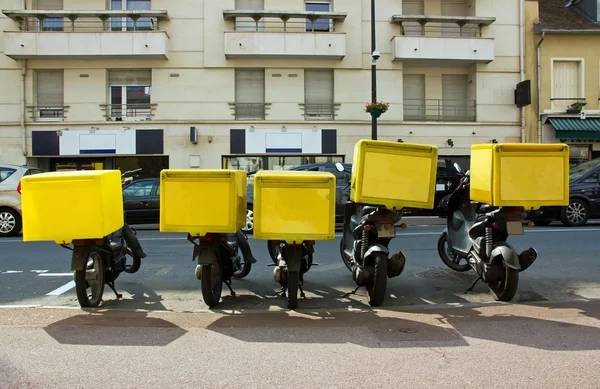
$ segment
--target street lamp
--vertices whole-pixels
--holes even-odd
[[[376,49],[376,43],[375,20],[375,0],[371,0],[371,49],[372,53],[371,74],[371,81],[372,103],[376,103],[377,99],[376,76],[376,62],[379,57],[379,53]],[[377,140],[377,118],[374,116],[372,116],[372,140]]]

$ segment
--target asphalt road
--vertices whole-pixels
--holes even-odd
[[[600,233],[600,226],[592,224],[581,228],[569,228],[561,226],[526,228],[525,236],[511,236],[510,241],[519,251],[533,245],[539,252],[538,260],[530,269],[520,274],[520,287],[514,302],[565,301],[600,298],[600,270],[597,244]],[[106,287],[103,307],[121,309],[164,310],[182,312],[199,312],[208,310],[201,299],[200,282],[194,278],[195,262],[192,262],[192,247],[183,234],[167,234],[148,230],[139,232],[139,238],[148,255],[137,274],[122,274],[115,284],[124,297],[118,302],[110,289]],[[397,278],[388,280],[388,296],[382,308],[417,305],[475,303],[492,301],[486,285],[480,282],[472,292],[465,292],[475,279],[474,272],[456,273],[444,267],[437,254],[436,244],[442,225],[429,226],[415,226],[399,232],[391,248],[403,251],[408,259],[405,272]],[[0,305],[21,306],[55,306],[78,307],[70,267],[70,252],[52,243],[24,243],[19,239],[2,239],[0,243]],[[335,241],[317,242],[315,260],[319,265],[312,268],[305,277],[305,291],[308,297],[299,301],[299,309],[336,309],[363,308],[368,305],[364,288],[348,298],[341,295],[354,289],[352,278],[339,257],[339,233]],[[238,296],[232,298],[225,287],[222,301],[218,308],[222,310],[275,311],[285,309],[283,298],[273,297],[279,286],[274,280],[265,241],[254,241],[251,237],[251,246],[258,261],[245,280],[234,280],[233,286]]]

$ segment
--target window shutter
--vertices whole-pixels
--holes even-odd
[[[63,8],[63,0],[37,0],[37,7],[35,7],[39,10],[62,10]]]
[[[424,120],[426,115],[425,108],[426,107],[425,100],[425,76],[422,74],[403,74],[403,104],[404,120]]]
[[[305,70],[304,74],[305,88],[305,115],[308,116],[333,117],[334,94],[333,89],[333,70],[326,70],[320,69],[318,70]]]
[[[235,0],[235,10],[264,10],[264,0]],[[257,31],[256,24],[253,18],[249,17],[237,17],[235,23],[235,31]],[[264,31],[264,19],[261,19],[258,23],[258,31]]]
[[[441,4],[441,12],[442,16],[466,16],[467,12],[466,3],[465,1],[455,0],[443,0]],[[442,23],[442,35],[445,36],[456,37],[460,37],[460,28],[457,24]]]
[[[62,70],[58,71],[37,71],[37,104],[39,108],[52,107],[62,107],[64,104],[64,76]]]
[[[236,118],[251,118],[260,119],[264,118],[265,106],[265,74],[264,69],[236,69],[235,74],[235,92],[236,114]]]
[[[109,86],[152,86],[152,70],[140,70],[120,69],[118,70],[109,70]]]
[[[450,75],[446,74],[442,76],[442,92],[443,116],[447,118],[459,117],[463,117],[467,116],[468,79],[468,75]]]
[[[424,5],[423,0],[414,0],[410,1],[406,0],[402,2],[402,15],[424,15]],[[404,35],[415,36],[421,36],[421,25],[416,22],[404,22],[402,23],[404,30]]]
[[[580,63],[576,61],[553,61],[553,83],[552,98],[562,100],[552,100],[552,107],[554,111],[564,111],[569,105],[578,101],[577,98],[581,97],[579,70]]]

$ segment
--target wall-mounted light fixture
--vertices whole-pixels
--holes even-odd
[[[282,132],[287,132],[287,127],[286,126],[282,126],[281,129]]]
[[[96,127],[92,127],[89,129],[89,133],[92,134],[96,132],[96,131],[100,129]]]
[[[454,144],[453,140],[449,138],[446,142],[449,147],[450,145],[451,149],[454,145]]]

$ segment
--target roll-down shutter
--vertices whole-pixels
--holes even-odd
[[[37,104],[39,108],[52,108],[62,107],[64,104],[64,74],[62,70],[53,70],[51,71],[37,71]]]
[[[424,15],[424,5],[423,0],[406,0],[402,2],[402,15]],[[422,36],[421,26],[418,22],[404,22],[402,23],[404,30],[404,35],[417,36]]]
[[[265,106],[264,108],[265,96],[265,74],[264,69],[236,69],[235,74],[235,92],[236,116],[238,119],[247,118],[253,118],[260,119],[264,118]]]
[[[235,0],[235,10],[264,10],[264,0]],[[257,31],[256,24],[253,18],[249,17],[237,17],[235,24],[235,31]],[[258,31],[264,31],[264,19],[261,19],[258,24]]]
[[[333,70],[326,70],[321,69],[317,70],[305,70],[304,76],[305,86],[305,115],[309,117],[313,116],[322,117],[332,117],[333,115],[334,94],[333,87]]]
[[[448,119],[459,120],[459,118],[467,116],[468,77],[467,75],[456,75],[442,75],[442,94],[443,116]]]
[[[425,108],[426,107],[425,100],[425,76],[421,74],[403,74],[403,104],[404,120],[424,120],[426,115]]]

